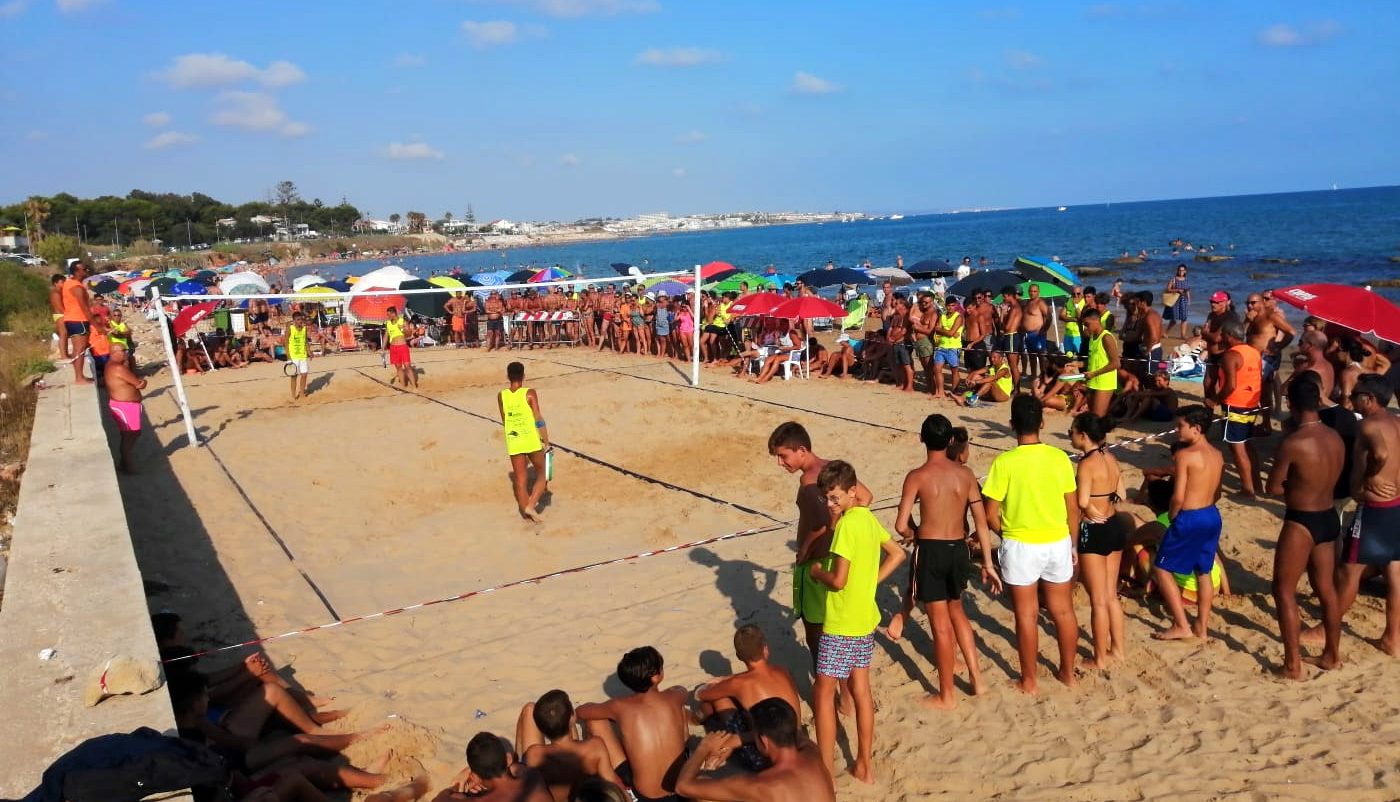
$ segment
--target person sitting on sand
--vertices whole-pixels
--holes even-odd
[[[1152,387],[1121,393],[1115,401],[1111,413],[1121,420],[1136,420],[1141,418],[1160,423],[1165,423],[1174,419],[1178,403],[1178,398],[1170,383],[1171,376],[1166,370],[1159,370],[1154,373]]]
[[[592,736],[576,738],[574,707],[566,692],[556,689],[543,694],[535,703],[527,703],[522,709],[517,721],[515,749],[525,764],[541,772],[555,802],[568,802],[570,789],[587,777],[597,777],[613,782],[619,782],[607,746],[601,739]]]
[[[1145,522],[1134,514],[1139,526],[1128,536],[1128,546],[1121,570],[1121,577],[1137,586],[1145,596],[1158,592],[1152,564],[1163,535],[1170,525],[1169,512],[1175,486],[1174,476],[1169,475],[1165,478],[1156,478],[1145,481],[1141,494],[1145,504],[1155,517]],[[1229,577],[1225,574],[1222,556],[1218,550],[1211,572],[1211,588],[1217,598],[1230,595]],[[1185,603],[1197,603],[1197,576],[1192,573],[1173,574],[1173,579]]]
[[[658,687],[664,678],[664,660],[655,648],[647,646],[628,651],[619,662],[616,675],[634,695],[579,706],[575,712],[590,734],[599,737],[606,744],[616,773],[633,791],[639,802],[678,802],[681,798],[674,793],[676,778],[684,758],[688,733],[685,706],[689,693],[678,685],[662,690]]]
[[[702,740],[681,768],[677,782],[677,791],[687,797],[722,802],[835,802],[835,793],[831,776],[826,769],[816,746],[802,734],[797,710],[787,701],[776,697],[760,701],[750,710],[754,731],[754,745],[767,761],[769,767],[758,773],[736,773],[720,777],[700,776],[706,767],[722,764],[729,754],[742,746],[739,736],[721,732],[711,733]]]
[[[1076,368],[1077,362],[1070,360],[1052,367],[1053,373],[1045,378],[1045,382],[1033,388],[1033,393],[1040,401],[1044,409],[1064,412],[1074,415],[1087,409],[1088,396],[1082,379],[1068,381],[1061,377],[1071,374]]]
[[[469,742],[466,750],[467,766],[455,778],[451,787],[442,791],[434,798],[435,802],[554,802],[549,787],[541,773],[517,761],[507,748],[503,739],[489,732],[478,732]]]
[[[770,655],[765,635],[757,626],[750,624],[737,628],[733,640],[736,656],[745,664],[745,670],[737,674],[708,681],[698,688],[695,694],[702,717],[701,722],[707,732],[726,732],[741,736],[750,732],[748,714],[755,706],[766,699],[780,698],[795,709],[800,709],[800,699],[791,675],[783,668],[769,662]],[[747,743],[737,749],[737,754],[744,766],[751,771],[760,771],[767,767],[766,759],[751,745]]]
[[[954,648],[955,642],[967,667],[973,696],[986,691],[978,664],[975,637],[961,599],[974,570],[965,544],[967,511],[971,510],[980,549],[982,579],[994,593],[1002,592],[1001,580],[993,564],[990,538],[977,479],[971,470],[947,455],[955,429],[947,417],[935,413],[924,419],[919,437],[927,452],[925,463],[905,475],[895,526],[903,541],[914,543],[913,567],[910,572],[912,596],[922,605],[929,620],[934,642],[934,660],[939,676],[939,692],[922,700],[926,706],[944,711],[954,708]],[[902,630],[903,615],[895,614],[887,634],[897,640]],[[914,504],[919,504],[919,523],[913,523]]]
[[[549,436],[536,391],[523,385],[525,370],[523,363],[517,361],[507,364],[509,387],[498,394],[498,411],[504,426],[507,451],[511,464],[514,494],[521,516],[537,523],[544,521],[537,505],[548,488],[545,454],[549,447]],[[533,484],[527,487],[528,467],[533,467],[535,475]]]
[[[990,366],[970,371],[967,378],[968,391],[964,394],[951,396],[959,406],[975,406],[984,401],[1005,402],[1010,400],[1016,390],[1011,369],[1006,360],[1006,356],[999,350],[991,352]]]
[[[1171,524],[1164,534],[1154,562],[1158,586],[1172,619],[1172,626],[1152,637],[1160,639],[1208,638],[1209,617],[1214,594],[1210,578],[1218,548],[1222,524],[1216,501],[1219,494],[1223,469],[1223,457],[1205,438],[1211,423],[1211,413],[1199,404],[1178,410],[1176,429],[1178,440],[1186,445],[1173,455],[1176,469],[1175,487],[1169,513]],[[1172,573],[1192,573],[1197,576],[1198,616],[1194,628],[1189,622]]]

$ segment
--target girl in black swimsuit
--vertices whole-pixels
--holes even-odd
[[[1091,625],[1095,657],[1085,665],[1091,668],[1105,668],[1110,660],[1124,656],[1124,616],[1118,597],[1117,586],[1123,551],[1126,545],[1127,528],[1115,507],[1125,493],[1120,465],[1105,445],[1106,434],[1114,427],[1114,420],[1085,412],[1073,418],[1070,434],[1072,445],[1082,453],[1076,472],[1077,500],[1083,517],[1078,542],[1080,573],[1091,601]]]

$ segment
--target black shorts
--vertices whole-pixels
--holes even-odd
[[[959,599],[973,575],[973,569],[966,542],[962,540],[936,540],[927,539],[916,541],[913,566],[914,598],[921,604]]]
[[[1334,542],[1341,536],[1341,517],[1333,507],[1319,511],[1302,511],[1291,509],[1287,509],[1282,520],[1299,524],[1308,531],[1316,545]]]
[[[89,324],[84,321],[64,321],[64,326],[66,334],[71,337],[76,336],[86,336],[89,332]]]
[[[717,335],[723,335],[727,333],[726,327],[711,324],[703,327],[703,333]]]
[[[1127,531],[1122,518],[1115,514],[1107,521],[1100,524],[1082,520],[1078,549],[1080,553],[1107,556],[1123,550],[1126,546]]]
[[[269,318],[269,313],[253,313],[249,315],[249,322],[254,325],[267,323]]]
[[[487,323],[487,332],[504,332],[504,320],[501,318],[488,318]]]
[[[1021,337],[1020,333],[1007,333],[999,336],[996,343],[996,349],[1008,354],[1015,353],[1019,353],[1022,349]]]

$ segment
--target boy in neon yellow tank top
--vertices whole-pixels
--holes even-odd
[[[498,407],[504,427],[504,438],[511,465],[514,494],[522,517],[541,524],[544,519],[538,509],[539,501],[548,488],[546,465],[546,452],[549,447],[548,433],[540,408],[536,390],[523,386],[525,370],[522,362],[510,362],[507,368],[508,388],[498,393]],[[528,469],[533,466],[535,474],[533,483],[528,483]]]
[[[308,344],[309,334],[306,318],[304,312],[298,311],[293,315],[293,321],[287,328],[284,334],[282,343],[286,351],[288,362],[296,371],[290,375],[290,388],[294,402],[306,394],[306,388],[309,372],[309,360],[310,356]]]

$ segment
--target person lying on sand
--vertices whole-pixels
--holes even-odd
[[[576,719],[573,705],[566,692],[557,689],[546,692],[535,703],[528,703],[522,708],[517,721],[515,748],[526,766],[540,770],[555,802],[568,802],[570,791],[578,782],[589,777],[597,777],[616,783],[619,779],[614,771],[607,745],[599,738],[591,736],[577,738],[575,729]]]
[[[688,736],[685,706],[688,695],[686,689],[676,686],[660,691],[660,684],[664,677],[664,661],[659,652],[650,645],[628,651],[618,663],[617,676],[633,695],[603,702],[580,705],[576,711],[577,718],[584,722],[589,733],[602,739],[607,746],[616,773],[633,791],[640,802],[680,800],[674,792],[675,779],[683,761]]]

